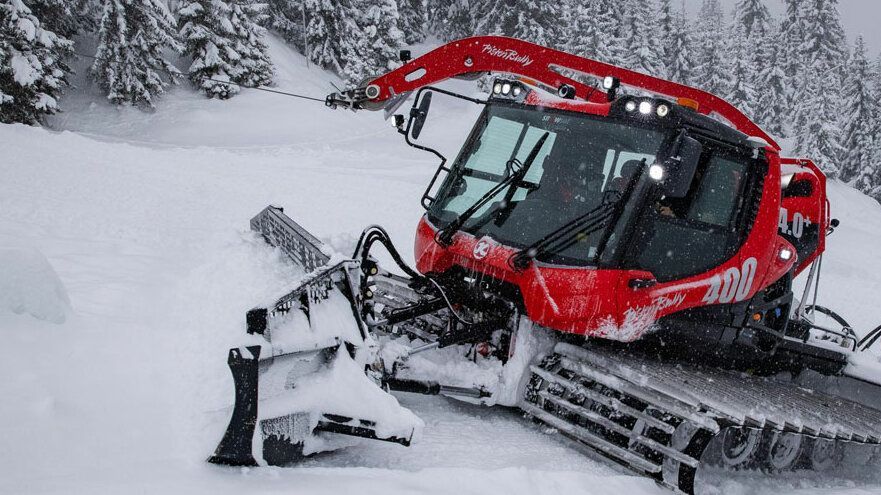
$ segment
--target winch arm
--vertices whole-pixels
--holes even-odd
[[[780,147],[770,136],[738,109],[721,98],[699,89],[520,40],[501,36],[478,36],[450,42],[405,63],[400,67],[376,78],[356,89],[328,95],[325,103],[333,108],[380,110],[396,102],[403,96],[420,88],[452,78],[491,72],[509,74],[530,79],[554,89],[567,85],[573,88],[576,99],[600,103],[607,102],[606,92],[568,77],[564,73],[579,73],[601,79],[610,76],[618,79],[622,86],[641,90],[674,99],[684,98],[698,102],[698,111],[704,114],[717,114],[746,135],[761,138],[773,149],[779,151]]]

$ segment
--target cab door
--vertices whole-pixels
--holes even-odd
[[[744,150],[715,143],[704,143],[704,153],[687,195],[682,198],[666,198],[657,190],[647,196],[631,232],[621,265],[628,271],[618,292],[622,326],[637,318],[656,320],[662,316],[696,306],[740,302],[751,297],[757,284],[758,259],[739,253],[751,230],[761,197],[763,182],[768,166],[763,157],[754,157],[751,150]]]

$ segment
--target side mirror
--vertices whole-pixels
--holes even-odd
[[[703,152],[703,147],[701,143],[683,132],[677,138],[666,155],[661,157],[660,163],[663,168],[663,176],[661,183],[665,196],[673,198],[681,198],[687,195],[694,177]]]
[[[432,92],[429,91],[424,94],[420,101],[411,108],[410,115],[411,123],[410,125],[411,135],[414,140],[419,138],[419,136],[426,121],[432,98]]]

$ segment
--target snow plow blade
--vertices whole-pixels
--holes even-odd
[[[357,285],[361,272],[357,261],[345,260],[327,266],[330,257],[322,252],[318,241],[275,208],[269,207],[252,220],[252,227],[261,232],[270,243],[279,247],[299,265],[312,271],[294,289],[269,306],[254,308],[246,313],[247,342],[242,346],[229,350],[228,361],[234,384],[235,398],[231,419],[222,439],[208,462],[233,466],[290,465],[312,453],[335,448],[340,442],[329,434],[386,441],[408,446],[423,423],[365,374],[365,366],[375,359],[376,346],[360,316]]]

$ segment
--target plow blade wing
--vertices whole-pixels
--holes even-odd
[[[296,264],[309,273],[327,265],[330,260],[330,253],[323,243],[294,221],[284,214],[283,209],[272,206],[268,206],[257,215],[251,219],[250,226],[252,230],[262,235],[267,243],[280,249]]]
[[[276,208],[269,207],[252,220],[252,226],[270,243],[280,248],[296,263],[311,271],[295,288],[268,307],[255,307],[246,314],[246,339],[243,345],[229,350],[228,361],[234,384],[235,400],[229,425],[214,454],[207,461],[218,464],[243,466],[270,465],[289,465],[314,452],[330,449],[341,442],[338,435],[388,441],[407,446],[422,427],[422,422],[365,374],[365,366],[375,360],[376,346],[360,314],[360,265],[355,260],[344,260],[327,265],[331,258],[316,239]]]

